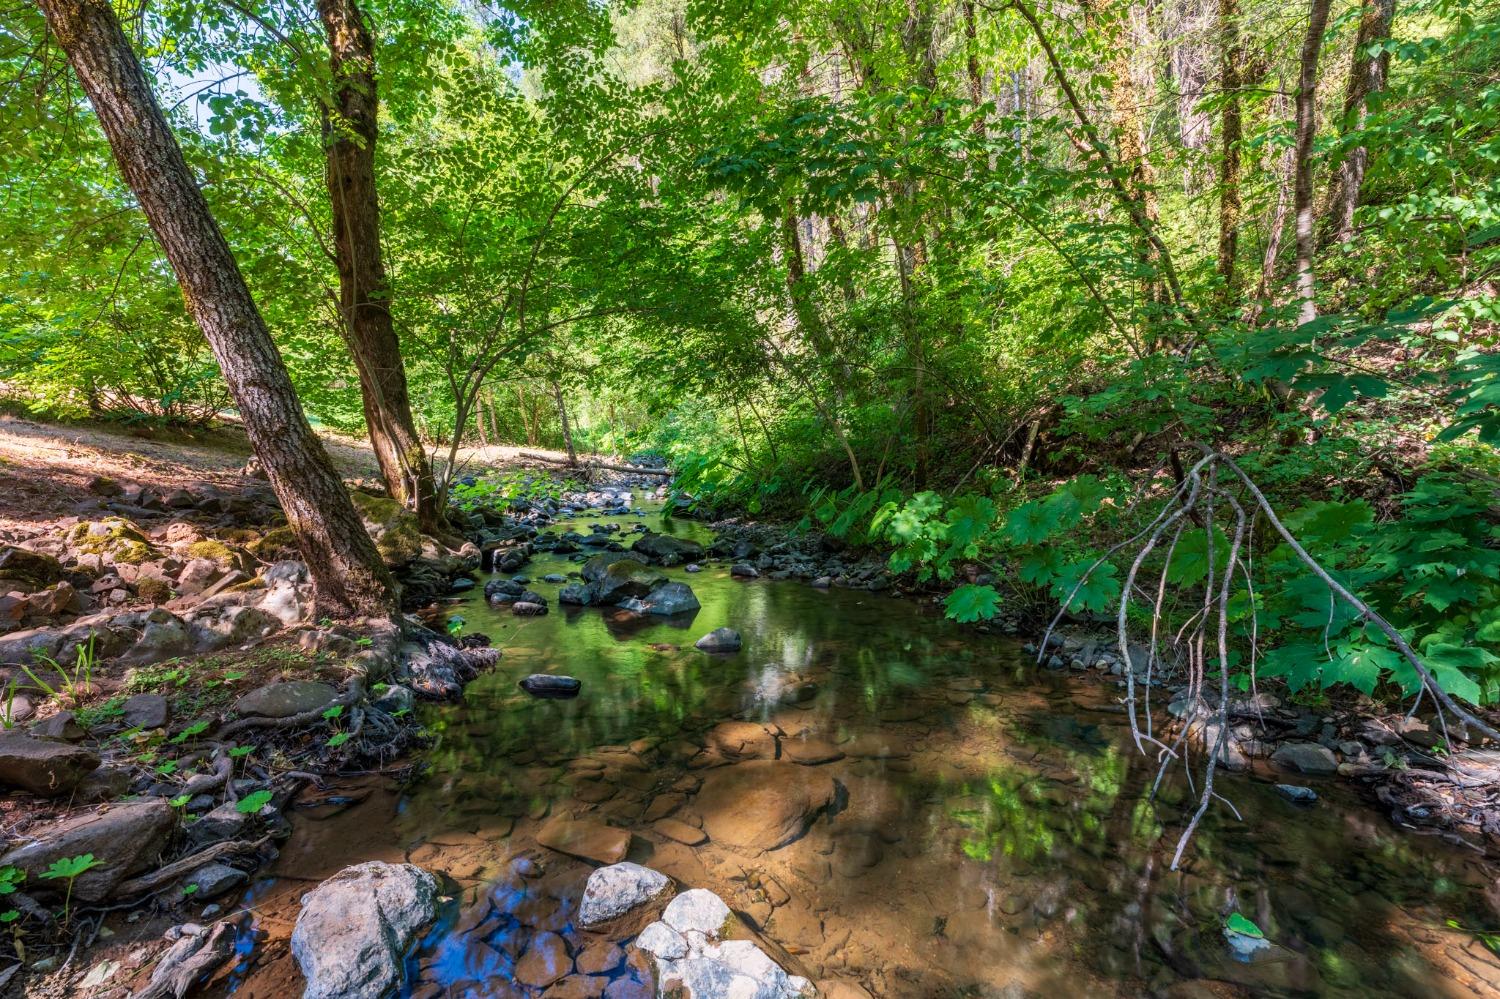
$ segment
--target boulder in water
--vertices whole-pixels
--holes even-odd
[[[671,566],[700,559],[707,553],[700,543],[663,534],[647,533],[635,541],[631,546],[631,551],[654,563],[666,566]]]
[[[569,699],[577,696],[581,689],[581,681],[573,677],[545,674],[532,674],[522,679],[518,685],[528,693],[539,698],[554,699]]]
[[[435,876],[413,865],[372,862],[346,868],[304,896],[291,940],[291,950],[306,979],[305,999],[382,999],[401,985],[407,950],[438,914],[439,886]]]
[[[734,629],[727,627],[720,627],[706,634],[695,642],[695,647],[702,651],[713,652],[729,652],[738,651],[742,645],[742,639],[740,633]]]
[[[590,874],[586,884],[579,911],[579,924],[586,929],[602,925],[663,897],[672,891],[672,882],[666,875],[638,864],[624,862],[597,869]]]

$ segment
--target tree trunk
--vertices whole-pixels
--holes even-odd
[[[1317,68],[1331,0],[1311,0],[1309,23],[1299,57],[1299,77],[1295,105],[1294,206],[1296,250],[1296,292],[1299,302],[1298,323],[1306,323],[1316,318],[1314,262],[1315,244],[1312,151],[1316,130],[1316,106]]]
[[[1342,133],[1364,127],[1368,98],[1384,89],[1389,69],[1389,53],[1383,50],[1372,57],[1368,51],[1371,45],[1390,37],[1395,9],[1395,0],[1365,0],[1360,24],[1356,37],[1343,110]],[[1328,232],[1340,242],[1346,242],[1354,236],[1353,217],[1359,204],[1362,185],[1368,162],[1368,149],[1360,144],[1349,150],[1338,166]]]
[[[334,105],[324,109],[325,177],[331,203],[336,260],[340,283],[341,328],[359,373],[367,429],[391,497],[416,513],[423,532],[445,533],[430,462],[414,425],[405,370],[391,311],[392,294],[382,260],[379,208],[375,177],[375,154],[378,131],[377,85],[373,41],[354,0],[318,0],[317,5],[328,41]]]
[[[554,379],[551,384],[558,411],[562,431],[569,459],[569,465],[577,466],[577,457],[568,414],[564,397],[559,382]]]
[[[1240,146],[1243,135],[1242,106],[1240,96],[1242,55],[1238,20],[1239,16],[1237,0],[1218,0],[1218,21],[1221,65],[1220,84],[1224,97],[1221,125],[1221,157],[1219,167],[1220,207],[1217,270],[1222,282],[1221,300],[1227,305],[1233,304],[1238,292],[1237,270],[1238,236],[1242,206],[1240,187],[1241,153]]]
[[[970,101],[976,113],[972,128],[974,135],[983,141],[987,136],[987,116],[984,96],[983,77],[979,61],[979,48],[977,34],[977,23],[974,0],[964,0],[962,5],[966,58],[965,67],[969,91]]]
[[[322,445],[309,426],[284,365],[229,248],[200,191],[108,0],[37,0],[52,33],[62,47],[94,109],[126,183],[131,188],[177,278],[189,312],[210,343],[241,416],[255,454],[265,468],[312,575],[320,613],[336,616],[359,614],[387,617],[396,610],[395,587]]]

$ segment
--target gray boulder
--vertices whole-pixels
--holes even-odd
[[[695,647],[705,652],[729,652],[738,651],[742,645],[742,639],[740,633],[734,629],[727,627],[720,627],[704,635],[695,642]]]
[[[327,706],[336,697],[336,690],[331,686],[322,682],[304,680],[274,683],[254,690],[240,697],[235,703],[234,708],[240,715],[267,718],[285,718]]]
[[[1330,775],[1338,772],[1338,761],[1332,751],[1316,743],[1285,743],[1271,755],[1272,762],[1284,768],[1312,775]]]
[[[84,747],[11,733],[0,737],[0,785],[23,789],[41,797],[57,797],[71,792],[88,774],[100,765],[100,757]]]
[[[0,856],[0,867],[13,866],[27,872],[28,891],[53,885],[61,892],[65,882],[41,880],[41,875],[55,861],[91,853],[100,864],[76,878],[71,893],[74,902],[96,903],[109,899],[122,881],[146,868],[164,850],[177,819],[175,811],[164,799],[138,802],[121,802],[101,814],[85,813],[27,832],[27,841]]]
[[[405,955],[421,934],[438,916],[439,884],[433,875],[413,865],[372,862],[346,868],[304,896],[291,940],[291,950],[306,980],[304,999],[382,999],[403,984]]]
[[[594,870],[587,880],[579,911],[580,925],[586,929],[592,928],[614,920],[640,907],[652,903],[672,891],[672,882],[666,875],[635,863],[623,862]]]
[[[648,533],[636,540],[630,547],[631,551],[651,562],[666,566],[671,566],[702,559],[706,553],[704,546],[696,542],[664,534]]]
[[[683,583],[672,581],[661,585],[642,598],[630,598],[619,602],[618,606],[636,613],[666,616],[688,613],[700,609],[701,605],[690,587]]]

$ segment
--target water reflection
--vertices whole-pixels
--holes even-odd
[[[1221,775],[1219,787],[1245,818],[1211,810],[1180,873],[1166,870],[1192,792],[1179,777],[1148,801],[1156,765],[1131,747],[1108,688],[1033,671],[1010,643],[959,631],[912,603],[880,595],[730,577],[725,567],[666,573],[691,585],[703,607],[689,620],[666,620],[592,608],[559,610],[545,575],[578,569],[563,556],[536,558],[525,572],[554,609],[542,618],[520,618],[472,599],[458,610],[505,651],[500,668],[470,685],[464,705],[428,708],[424,720],[439,737],[428,777],[382,820],[408,858],[458,879],[464,911],[416,960],[413,994],[541,995],[532,981],[555,972],[579,994],[622,995],[641,987],[636,970],[591,971],[600,942],[570,925],[589,865],[537,846],[537,830],[560,815],[631,830],[630,857],[719,894],[817,980],[853,982],[880,996],[1112,995],[1500,995],[1500,961],[1445,924],[1490,925],[1481,890],[1494,876],[1472,858],[1396,831],[1331,785],[1316,810],[1297,810],[1255,777]],[[766,817],[727,804],[714,789],[738,772],[772,784],[756,801],[806,830],[778,849],[748,848]],[[1275,946],[1267,961],[1235,962],[1221,936],[1224,918],[1236,910],[1258,922]],[[516,679],[534,671],[573,675],[584,684],[577,700],[539,701],[516,689]],[[691,647],[696,637],[726,624],[744,635],[741,652],[708,655]],[[668,530],[707,543],[701,525],[670,520]],[[358,807],[334,821],[371,821]]]

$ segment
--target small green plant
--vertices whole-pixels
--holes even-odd
[[[340,731],[331,736],[326,743],[327,747],[332,748],[336,748],[347,742],[350,737],[350,733],[344,731]]]
[[[445,627],[447,634],[453,637],[458,637],[463,631],[466,625],[465,619],[459,615],[454,615],[448,618]]]
[[[197,883],[192,884],[183,885],[182,892],[183,896],[190,896],[196,893],[200,887]]]
[[[210,723],[205,719],[193,723],[185,728],[175,736],[168,740],[175,745],[180,745],[192,738],[205,732],[208,728]]]
[[[235,746],[228,750],[228,756],[232,759],[240,759],[253,753],[256,747],[252,745],[245,745],[243,746]]]
[[[69,921],[70,911],[71,892],[76,879],[85,872],[101,865],[102,861],[97,860],[91,852],[79,856],[58,859],[51,864],[48,869],[41,874],[41,878],[50,880],[63,879],[67,881],[62,919],[64,925]]]
[[[182,794],[170,800],[169,803],[173,808],[181,809],[185,807],[191,799],[191,795],[187,794]]]
[[[254,792],[239,800],[236,804],[236,812],[243,814],[253,814],[258,812],[269,803],[272,797],[271,791],[264,789]]]
[[[13,866],[0,867],[0,896],[8,895],[17,891],[20,884],[24,881],[26,876],[25,871]],[[19,918],[19,912],[14,909],[10,909],[0,914],[0,923],[9,923]]]

